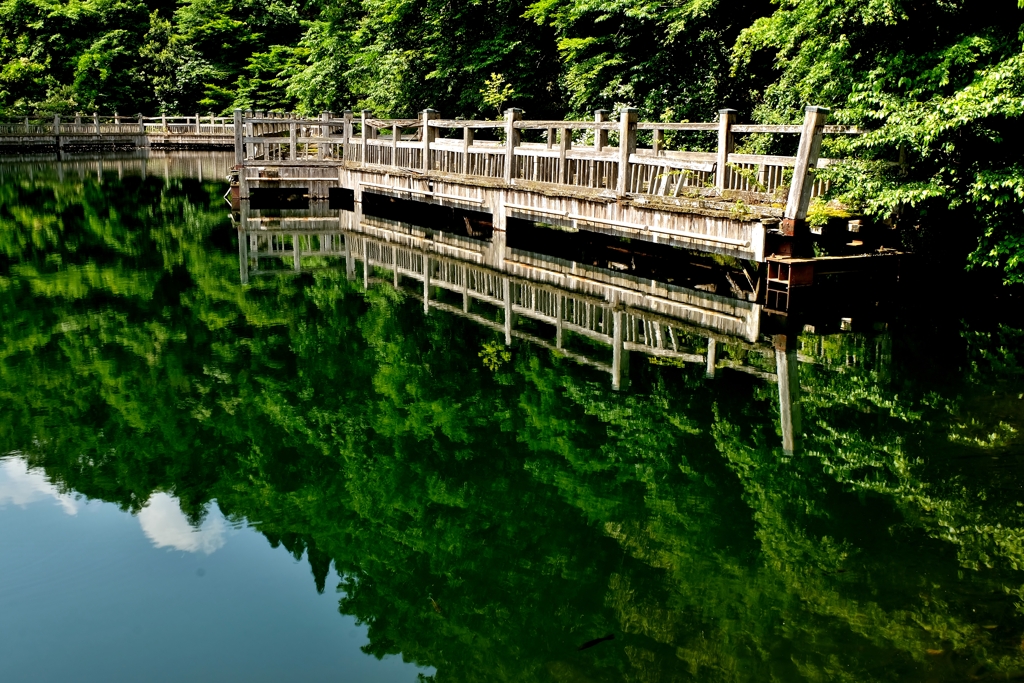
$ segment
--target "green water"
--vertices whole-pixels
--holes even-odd
[[[803,331],[798,340],[799,430],[795,455],[783,452],[777,384],[756,375],[723,369],[708,379],[703,365],[632,354],[627,390],[613,392],[607,374],[517,338],[506,350],[501,332],[450,312],[430,310],[382,271],[367,290],[342,267],[259,275],[240,285],[238,240],[219,176],[61,172],[43,165],[0,175],[0,452],[61,494],[144,521],[159,502],[202,532],[213,519],[260,542],[233,570],[242,576],[289,554],[299,560],[305,594],[284,578],[257,582],[238,599],[254,603],[329,600],[330,621],[318,616],[314,633],[348,622],[363,627],[363,650],[305,680],[568,681],[961,681],[1024,678],[1024,398],[1024,330],[1009,323],[903,318],[824,336]],[[16,497],[0,495],[0,532],[27,547],[70,542],[60,514],[44,524],[27,519]],[[0,591],[0,628],[32,645],[50,638],[45,620],[19,627],[38,606]],[[268,657],[264,639],[238,636],[205,659]],[[181,644],[168,635],[137,638],[135,658],[153,663]],[[159,567],[177,557],[140,542],[117,557]],[[70,588],[57,580],[45,594],[88,593],[102,574],[84,566]],[[33,666],[6,637],[0,652],[27,681]],[[226,670],[187,671],[190,680],[256,680]],[[719,357],[750,363],[751,345],[719,343]],[[85,660],[62,680],[99,678],[104,662]],[[301,658],[283,646],[280,680],[301,669]],[[410,664],[356,675],[351,667],[380,659]],[[37,571],[9,554],[0,564],[9,577]],[[95,630],[107,607],[91,603],[80,630]],[[161,587],[155,580],[125,589],[140,601]],[[174,589],[179,602],[207,584],[193,580]],[[102,680],[140,680],[135,673],[104,673]]]

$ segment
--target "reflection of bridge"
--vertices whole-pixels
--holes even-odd
[[[724,369],[742,372],[779,383],[784,443],[791,451],[800,417],[794,401],[799,393],[795,350],[783,342],[778,349],[762,335],[762,307],[758,304],[666,284],[607,269],[555,259],[507,247],[501,231],[488,241],[424,229],[383,219],[364,217],[360,223],[350,211],[332,211],[320,216],[294,211],[276,211],[277,216],[260,215],[243,204],[239,245],[241,279],[246,283],[253,276],[326,267],[343,268],[350,278],[362,277],[363,287],[385,281],[422,301],[425,314],[434,309],[462,317],[502,334],[507,345],[516,337],[609,374],[614,389],[628,385],[629,356],[640,353],[662,363],[692,363],[702,365],[709,377]]]
[[[232,161],[230,153],[186,154],[158,150],[138,149],[124,152],[79,154],[59,158],[54,154],[42,154],[4,158],[0,162],[0,179],[7,177],[22,179],[44,178],[48,180],[56,178],[60,183],[69,178],[94,177],[101,182],[105,174],[112,173],[119,177],[130,176],[160,176],[167,180],[171,178],[194,178],[199,180],[222,181],[228,174]]]

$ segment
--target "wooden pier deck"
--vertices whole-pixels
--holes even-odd
[[[829,189],[813,172],[831,162],[819,157],[823,136],[857,134],[854,128],[826,125],[827,110],[808,106],[803,125],[773,126],[738,124],[733,110],[721,110],[719,121],[708,123],[638,122],[636,109],[623,110],[619,121],[608,121],[606,111],[595,112],[594,121],[525,121],[520,110],[509,110],[503,121],[446,120],[430,109],[416,119],[384,120],[346,112],[339,118],[327,112],[314,119],[256,112],[235,111],[235,149],[240,201],[259,195],[261,191],[291,189],[313,198],[327,197],[333,188],[351,189],[357,212],[364,193],[417,200],[490,214],[494,229],[502,232],[513,218],[667,244],[764,263],[773,255],[791,255],[805,225],[810,201]],[[790,136],[795,145],[794,156],[740,154],[735,152],[738,139],[750,135]],[[667,149],[667,136],[700,138],[693,144],[711,152]]]

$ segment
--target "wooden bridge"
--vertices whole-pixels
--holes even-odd
[[[606,111],[595,111],[594,121],[526,121],[518,109],[509,110],[502,121],[443,120],[437,112],[425,110],[418,119],[385,120],[346,112],[339,118],[327,112],[314,119],[259,112],[235,112],[235,162],[239,170],[237,199],[244,200],[263,194],[289,192],[315,199],[328,197],[340,187],[352,193],[352,205],[358,214],[365,194],[434,203],[477,214],[489,214],[494,231],[503,232],[513,218],[658,243],[763,263],[812,255],[806,221],[810,202],[829,188],[813,172],[833,162],[819,156],[824,136],[857,134],[856,128],[826,125],[827,109],[807,107],[803,125],[738,124],[734,110],[722,110],[717,122],[695,123],[638,122],[636,109],[624,109],[618,121],[608,121]],[[774,268],[768,284],[768,295],[788,301],[790,287],[813,283],[815,260],[805,258],[791,267]],[[771,144],[792,146],[792,156],[737,153],[737,142],[750,135],[778,139]]]
[[[770,382],[778,382],[781,371],[780,404],[784,409],[783,442],[791,451],[800,418],[792,403],[799,397],[799,385],[789,367],[797,362],[795,347],[784,334],[780,342],[759,304],[659,282],[604,268],[556,259],[506,246],[503,233],[496,232],[491,240],[474,239],[375,217],[358,218],[354,211],[328,211],[319,206],[312,211],[261,212],[243,207],[239,217],[239,264],[242,283],[253,277],[324,268],[344,269],[350,279],[361,278],[364,289],[383,282],[422,302],[424,314],[439,311],[465,318],[502,335],[507,346],[517,338],[608,374],[614,389],[627,387],[630,355],[648,356],[663,362],[701,365],[709,378],[724,370],[745,373]]]
[[[0,123],[0,153],[53,152],[107,149],[158,148],[187,149],[231,149],[234,143],[234,120],[229,117],[204,116],[167,117],[148,117],[102,116],[95,113],[90,116],[63,117],[59,115],[45,118],[31,117]]]

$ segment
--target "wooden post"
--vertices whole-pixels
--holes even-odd
[[[101,133],[100,126],[100,121],[98,112],[94,112],[93,118],[95,131],[97,135]]]
[[[801,134],[800,143],[789,193],[787,204],[781,226],[783,234],[792,236],[798,226],[806,222],[807,213],[813,182],[811,172],[817,165],[823,134],[823,129],[829,113],[828,108],[809,106],[805,110],[805,119]]]
[[[300,238],[300,234],[296,233],[293,236],[293,267],[295,272],[299,272],[301,269]]]
[[[236,108],[233,113],[234,117],[233,125],[235,152],[235,164],[241,166],[244,161],[243,115],[241,109]],[[164,115],[163,119],[165,133],[166,131],[166,118]]]
[[[320,117],[321,122],[320,131],[320,138],[317,145],[317,153],[318,159],[324,159],[327,144],[327,140],[329,136],[329,127],[323,123],[328,120],[329,116],[326,111],[322,111]]]
[[[361,133],[360,137],[361,141],[361,150],[360,159],[362,163],[367,163],[368,155],[368,147],[367,140],[373,137],[367,122],[370,116],[370,111],[365,109],[361,111]]]
[[[399,143],[401,136],[401,128],[397,125],[392,125],[392,166],[398,166],[399,154]]]
[[[653,137],[652,148],[655,156],[659,155],[664,145],[664,131],[661,129],[657,129],[653,131]]]
[[[439,119],[439,113],[432,109],[427,109],[422,112],[421,118],[422,124],[422,170],[427,171],[431,170],[430,146],[436,139],[437,129],[429,126],[429,121]]]
[[[55,139],[55,145],[57,148],[59,155],[60,145],[60,138],[61,118],[59,114],[55,114],[53,120],[53,131]]]
[[[618,194],[626,194],[629,190],[630,166],[629,157],[636,152],[636,136],[638,116],[637,108],[628,107],[621,112],[620,121],[620,129],[617,189]]]
[[[568,151],[571,147],[571,129],[560,129],[559,136],[559,152],[558,183],[565,184],[569,183],[568,172],[568,164],[567,155]]]
[[[346,163],[352,160],[351,146],[352,130],[353,125],[352,121],[353,115],[351,110],[345,110],[343,113],[343,159]]]
[[[467,125],[463,130],[463,151],[461,170],[462,174],[469,174],[471,166],[470,165],[470,147],[472,146],[474,139],[474,130]]]
[[[200,135],[201,131],[201,120],[199,114],[194,114],[195,122],[195,133]]]
[[[297,156],[297,122],[293,119],[289,121],[289,159],[292,161],[296,160]]]
[[[513,177],[513,173],[515,162],[515,149],[519,146],[521,134],[520,129],[514,127],[514,123],[521,120],[523,111],[517,108],[511,108],[506,111],[505,122],[505,133],[506,137],[505,146],[505,158],[504,179],[506,183],[511,183]]]
[[[167,118],[166,114],[161,114],[161,120],[162,130],[165,135],[168,131],[167,124]],[[237,110],[235,111],[239,111],[241,110]]]
[[[721,192],[727,188],[729,180],[728,165],[728,155],[734,152],[734,137],[731,130],[736,118],[736,111],[731,109],[721,109],[719,113],[718,146],[716,170],[716,188]]]
[[[24,120],[24,124],[25,132],[27,135],[30,131],[29,117],[25,115]]]
[[[601,152],[608,144],[608,131],[606,130],[600,129],[595,131],[595,137],[594,144],[596,152]],[[600,109],[594,111],[594,119],[596,123],[602,123],[608,120],[607,114],[608,114],[607,110]]]

